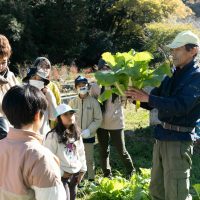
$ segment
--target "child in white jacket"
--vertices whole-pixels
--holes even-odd
[[[66,189],[66,194],[67,192],[68,199],[73,200],[76,198],[76,194],[77,186],[81,181],[84,175],[87,170],[85,154],[82,138],[80,135],[80,131],[75,123],[75,118],[74,114],[77,110],[74,110],[69,106],[65,104],[61,104],[56,108],[57,114],[57,124],[55,128],[50,131],[47,135],[45,140],[44,145],[52,151],[60,160],[61,164],[60,169],[61,167],[61,174],[63,183]]]

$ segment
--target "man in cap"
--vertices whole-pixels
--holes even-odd
[[[175,67],[172,78],[166,77],[159,88],[153,89],[150,95],[141,90],[132,89],[126,92],[126,96],[132,96],[133,99],[138,100],[150,108],[158,108],[158,117],[161,123],[155,127],[155,142],[153,152],[153,164],[151,176],[150,192],[153,200],[191,200],[192,198],[189,192],[189,186],[190,170],[192,165],[193,143],[195,136],[194,129],[197,121],[200,117],[200,69],[195,60],[198,53],[200,41],[196,35],[190,31],[183,31],[177,35],[173,42],[167,46],[171,49],[171,53],[173,57],[173,62]]]

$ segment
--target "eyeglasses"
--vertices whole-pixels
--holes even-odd
[[[1,62],[0,61],[0,66],[4,67],[8,65],[9,63],[10,62],[6,60]]]

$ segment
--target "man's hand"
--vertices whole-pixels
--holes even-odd
[[[132,97],[133,100],[143,102],[149,102],[149,95],[145,92],[143,90],[139,90],[134,88],[131,88],[125,92],[125,94],[128,98]]]

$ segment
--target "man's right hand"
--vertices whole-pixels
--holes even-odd
[[[143,102],[149,102],[149,95],[145,92],[143,90],[139,90],[134,88],[131,88],[125,92],[125,94],[128,98],[132,97],[133,100]]]

